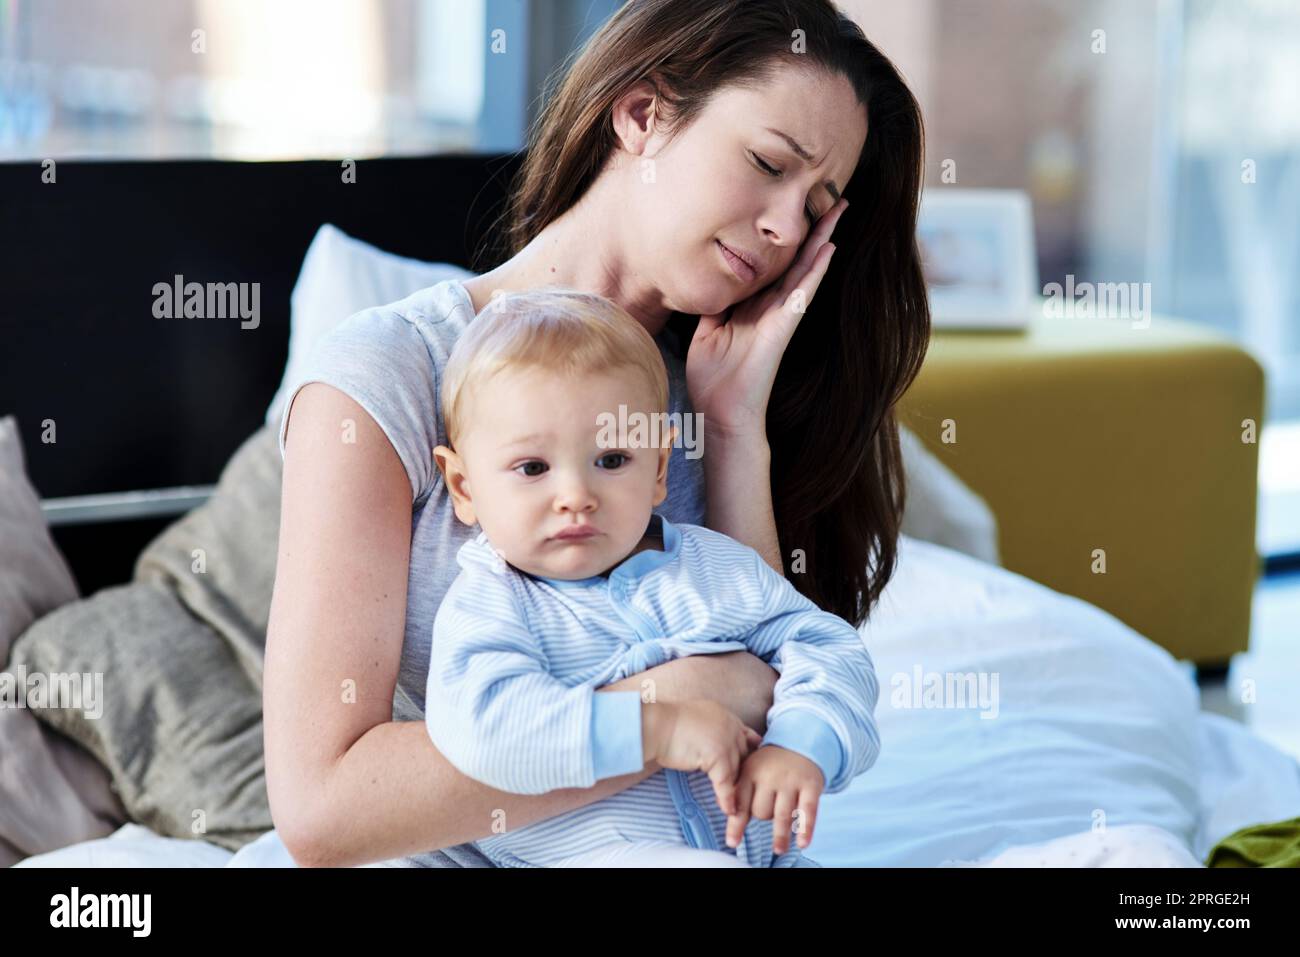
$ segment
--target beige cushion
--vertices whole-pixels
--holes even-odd
[[[29,709],[4,707],[0,709],[0,867],[7,867],[22,858],[109,834],[126,820],[125,811],[110,786],[111,778],[101,764],[81,746],[45,724]],[[52,541],[40,507],[39,497],[26,476],[22,449],[14,417],[0,418],[0,665],[7,665],[12,641],[39,617],[77,598],[77,588],[68,566]]]
[[[33,670],[103,673],[103,714],[95,720],[78,710],[46,708],[38,716],[83,744],[109,769],[131,819],[166,837],[200,838],[235,851],[272,827],[264,778],[261,694],[262,660],[277,553],[280,464],[276,429],[266,426],[245,442],[226,466],[212,499],[165,529],[139,556],[133,583],[108,588],[42,618],[14,642],[13,658]]]

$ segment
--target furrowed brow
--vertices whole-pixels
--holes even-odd
[[[787,134],[769,126],[766,130],[784,139],[792,151],[802,160],[806,162],[813,162],[814,158],[803,146]],[[839,201],[841,194],[836,184],[830,180],[824,180],[822,185],[832,197],[835,202]]]

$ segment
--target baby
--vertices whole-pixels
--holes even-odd
[[[521,828],[494,819],[492,836],[475,843],[498,866],[668,863],[696,866],[794,866],[809,840],[820,794],[840,791],[875,762],[880,746],[873,715],[879,689],[872,662],[855,627],[814,605],[749,547],[703,526],[670,522],[651,511],[667,497],[667,467],[676,429],[660,430],[657,444],[610,440],[608,421],[663,421],[669,402],[667,374],[655,341],[640,324],[605,298],[562,289],[501,296],[466,328],[446,366],[440,394],[449,444],[433,451],[459,520],[482,531],[456,553],[461,570],[435,615],[426,699],[426,724],[434,745],[459,771],[504,792],[538,794],[561,788],[587,788],[604,778],[632,773],[654,760],[663,769],[615,795]],[[595,689],[680,656],[739,651],[753,652],[779,672],[764,738],[712,700],[656,703],[651,680],[638,692]],[[774,847],[774,821],[796,831],[798,847],[779,855]]]

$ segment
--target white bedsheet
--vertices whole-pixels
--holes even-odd
[[[877,714],[883,745],[878,763],[841,793],[824,796],[808,856],[827,866],[1197,866],[1213,844],[1242,826],[1300,816],[1300,764],[1233,721],[1199,710],[1199,697],[1189,672],[1164,651],[1098,608],[950,550],[904,537],[897,572],[863,634],[881,680]],[[165,838],[130,823],[112,835],[28,859],[14,866],[293,866],[273,831],[236,854],[202,841]],[[928,675],[982,674],[988,696],[982,701],[939,700],[943,707],[924,707],[925,696],[905,694],[919,672],[923,688]]]

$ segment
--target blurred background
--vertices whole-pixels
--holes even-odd
[[[1268,371],[1267,417],[1261,436],[1259,551],[1275,564],[1300,556],[1300,78],[1300,4],[1286,0],[844,0],[840,4],[895,61],[918,94],[927,119],[929,183],[936,184],[947,159],[950,185],[1023,189],[1031,196],[1040,281],[1150,282],[1153,310],[1215,327],[1252,351]],[[610,0],[0,0],[0,159],[83,157],[355,158],[461,150],[511,150],[521,147],[547,79],[620,4]]]

